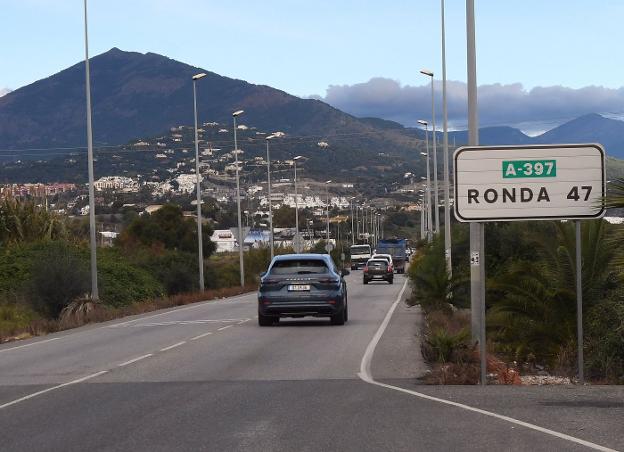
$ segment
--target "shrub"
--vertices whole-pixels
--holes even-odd
[[[65,307],[74,299],[89,292],[91,288],[90,281],[90,274],[88,266],[77,247],[69,245],[63,242],[50,242],[43,250],[31,267],[31,275],[28,292],[31,302],[42,315],[49,318],[56,318]]]

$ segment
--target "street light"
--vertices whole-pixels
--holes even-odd
[[[208,74],[205,73],[200,73],[192,76],[193,88],[194,118],[195,155],[196,180],[197,202],[197,223],[198,245],[199,286],[200,292],[204,291],[203,247],[202,226],[201,199],[201,180],[199,162],[198,135],[197,93],[196,82]]]
[[[351,197],[350,200],[351,220],[351,229],[352,245],[355,245],[355,237],[354,218],[354,208],[353,201],[357,198],[355,197]]]
[[[444,236],[446,265],[449,278],[452,276],[452,257],[450,207],[450,178],[448,138],[448,125],[446,69],[445,32],[445,1],[441,0],[441,26],[442,70],[442,86],[443,108],[443,141],[444,163],[443,167],[444,171],[444,198],[445,202],[444,211]]]
[[[90,73],[88,43],[88,27],[87,0],[84,0],[84,27],[85,49],[85,66],[86,88],[86,109],[87,131],[88,159],[89,199],[90,246],[91,287],[91,296],[94,301],[98,301],[99,297],[97,274],[96,236],[95,213],[94,178],[93,148],[92,129],[91,91],[90,90]]]
[[[294,166],[294,178],[295,200],[295,215],[296,229],[295,240],[299,240],[299,229],[298,206],[298,201],[297,178],[297,162],[305,157],[299,155],[293,158]]]
[[[275,134],[273,134],[266,137],[267,166],[267,177],[268,193],[269,215],[270,242],[270,251],[271,261],[274,257],[274,248],[273,225],[272,205],[271,192],[271,175],[270,173],[271,169],[270,158],[269,141],[275,138]]]
[[[326,186],[326,218],[327,228],[326,237],[327,243],[329,243],[330,237],[330,232],[329,211],[329,184],[333,181],[329,180],[325,182]]]
[[[427,219],[427,231],[428,241],[431,241],[432,215],[431,197],[431,193],[430,168],[429,145],[428,132],[428,122],[424,120],[418,120],[418,123],[425,126],[426,136],[426,153],[421,153],[421,155],[426,155],[426,172],[427,170],[426,179],[426,191]]]
[[[237,204],[238,224],[239,250],[240,286],[244,287],[245,276],[244,273],[244,261],[243,254],[244,238],[242,232],[241,207],[240,188],[239,168],[238,161],[238,154],[239,152],[237,144],[237,131],[236,118],[245,112],[242,110],[238,110],[232,113],[234,130],[234,148],[236,171]]]
[[[435,222],[434,233],[439,233],[439,199],[438,186],[437,163],[436,133],[435,120],[435,108],[434,85],[434,72],[424,69],[420,71],[422,74],[431,78],[431,93],[432,115],[432,142],[434,182],[435,217]]]

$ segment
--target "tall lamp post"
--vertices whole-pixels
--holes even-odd
[[[240,183],[238,159],[239,150],[237,144],[237,126],[236,122],[237,117],[244,113],[244,110],[238,110],[232,113],[234,132],[234,148],[236,171],[237,204],[238,226],[239,250],[240,286],[244,287],[245,282],[243,250],[244,244],[244,239],[242,231],[241,206],[240,189]]]
[[[439,221],[439,192],[438,185],[437,162],[436,134],[435,119],[435,107],[434,84],[434,72],[424,69],[419,72],[431,78],[431,92],[432,114],[432,146],[433,158],[434,188],[435,216],[435,222],[434,233],[438,233],[440,228]]]
[[[354,218],[354,207],[353,203],[356,198],[351,196],[350,200],[351,216],[351,231],[352,245],[355,245],[355,237]]]
[[[441,24],[442,70],[442,86],[443,108],[443,128],[444,176],[444,237],[446,266],[449,277],[452,277],[452,257],[450,207],[450,186],[448,136],[447,88],[446,71],[445,30],[445,1],[441,0]]]
[[[299,226],[298,205],[298,201],[297,178],[297,162],[305,157],[299,155],[293,158],[294,166],[294,178],[295,200],[295,217],[296,229],[295,227],[296,232],[295,239],[298,240],[299,234]]]
[[[267,168],[267,187],[269,211],[269,220],[270,242],[270,251],[271,261],[274,257],[274,248],[273,225],[272,205],[271,192],[271,163],[270,156],[269,141],[276,137],[273,134],[266,137]]]
[[[326,237],[327,243],[329,243],[330,237],[330,231],[329,210],[330,206],[329,193],[329,184],[333,181],[329,180],[325,182],[326,188],[326,229],[327,227],[326,233]]]
[[[428,131],[428,122],[424,120],[418,120],[418,123],[425,126],[426,136],[426,153],[423,155],[426,155],[426,167],[427,173],[426,178],[427,184],[426,188],[427,208],[427,224],[428,228],[427,229],[428,241],[431,241],[432,223],[432,214],[431,191],[430,168],[429,146]],[[434,138],[435,140],[435,133]]]
[[[204,287],[203,248],[202,225],[201,200],[201,179],[199,161],[198,128],[197,99],[196,81],[208,75],[205,73],[200,73],[192,76],[193,90],[194,116],[195,159],[197,204],[197,224],[198,246],[199,285],[200,292],[204,292]]]
[[[91,287],[91,296],[94,301],[99,300],[98,282],[97,275],[97,264],[95,212],[94,181],[94,174],[93,151],[91,98],[90,83],[90,73],[88,43],[88,23],[87,0],[84,0],[84,27],[85,49],[85,66],[86,88],[86,109],[87,131],[88,159],[89,199],[90,246]]]

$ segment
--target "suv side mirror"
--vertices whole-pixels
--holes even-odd
[[[260,278],[263,278],[265,275],[266,277],[267,271],[264,271],[260,273]]]
[[[350,274],[350,270],[346,269],[342,269],[341,274],[342,277],[346,276]]]

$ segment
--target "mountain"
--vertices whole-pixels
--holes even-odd
[[[588,114],[575,119],[536,137],[535,141],[539,143],[584,143],[593,142],[602,144],[607,150],[607,155],[624,159],[624,122],[622,121],[606,118],[598,114]]]
[[[92,94],[94,141],[98,144],[122,144],[134,139],[162,134],[173,126],[193,124],[191,75],[206,71],[208,76],[198,82],[198,113],[201,121],[215,121],[229,125],[232,121],[231,112],[240,109],[246,110],[239,122],[267,130],[281,130],[288,134],[305,135],[364,134],[388,129],[369,120],[360,120],[315,99],[302,99],[270,87],[229,78],[152,53],[127,52],[114,48],[107,52],[92,58],[90,63]],[[85,122],[85,88],[84,63],[81,62],[52,76],[16,90],[0,98],[0,148],[7,149],[85,146],[86,141]],[[385,141],[373,138],[372,147]],[[404,148],[404,142],[397,143],[397,147]]]
[[[588,114],[572,120],[563,124],[540,135],[533,137],[528,136],[521,131],[512,127],[487,127],[479,130],[479,141],[481,145],[514,145],[578,143],[598,143],[604,146],[609,157],[624,159],[624,121],[610,119],[597,114]],[[454,138],[457,145],[468,143],[468,131],[455,131],[449,133],[449,140],[452,144]]]

